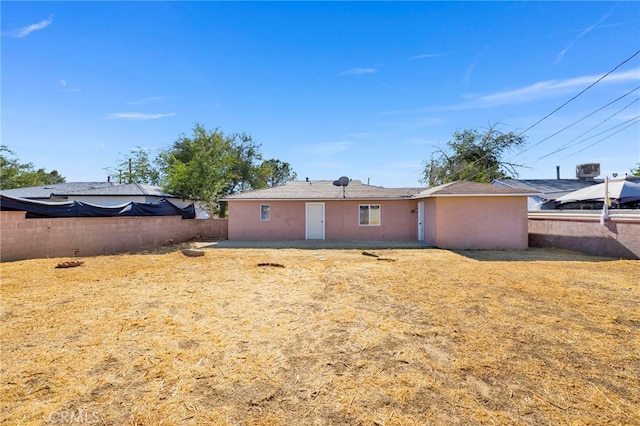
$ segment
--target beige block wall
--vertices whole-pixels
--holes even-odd
[[[530,213],[528,222],[529,242],[530,247],[554,247],[572,250],[600,256],[628,259],[640,259],[640,214],[633,217],[629,214],[623,214],[617,218],[614,212],[611,218],[602,225],[598,214],[575,214],[569,211],[562,212],[543,212]]]
[[[185,220],[178,216],[83,218],[25,219],[25,212],[2,211],[0,215],[0,261],[7,261],[36,258],[89,256],[119,253],[150,246],[166,244],[169,240],[176,243],[199,237],[208,239],[212,238],[227,239],[227,219]]]

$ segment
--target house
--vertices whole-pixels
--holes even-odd
[[[118,184],[111,182],[71,182],[65,183],[5,190],[1,191],[3,195],[31,200],[56,202],[75,201],[102,206],[116,206],[126,204],[131,202],[152,204],[167,199],[179,207],[187,207],[191,202],[163,192],[159,187],[137,183],[125,184]]]
[[[561,179],[528,179],[524,180],[516,179],[499,179],[492,181],[493,185],[523,190],[533,191],[535,194],[528,197],[528,211],[548,210],[552,210],[556,208],[555,200],[560,197],[570,193],[602,182],[602,180],[586,179]]]
[[[531,211],[556,209],[556,199],[575,191],[603,182],[603,180],[596,180],[595,178],[600,175],[600,163],[587,163],[576,165],[576,179],[561,179],[560,174],[560,166],[556,166],[556,179],[530,179],[526,180],[512,179],[499,179],[492,181],[492,184],[516,189],[533,191],[535,194],[530,196],[528,200],[528,210]]]
[[[526,249],[528,245],[527,228],[527,197],[534,192],[467,181],[459,181],[431,188],[386,188],[364,184],[360,181],[341,178],[340,181],[292,181],[281,186],[238,194],[221,199],[228,203],[228,234],[230,240],[298,240],[423,241],[426,245],[459,249]]]

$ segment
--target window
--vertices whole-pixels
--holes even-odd
[[[270,219],[270,205],[265,204],[261,204],[260,207],[260,220],[263,221],[269,221]]]
[[[359,224],[362,226],[380,226],[380,205],[359,205]]]

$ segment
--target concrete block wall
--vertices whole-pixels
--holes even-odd
[[[529,213],[528,227],[530,247],[554,247],[572,250],[600,256],[627,259],[640,259],[640,214],[624,213],[613,213],[610,218],[601,225],[599,214],[579,214],[565,211],[561,212]]]
[[[101,255],[120,253],[145,247],[162,245],[170,241],[177,243],[195,238],[212,239],[227,239],[227,219],[184,220],[178,216],[74,218],[26,219],[25,212],[2,211],[0,215],[0,261],[9,261],[35,258],[58,257],[71,257]]]

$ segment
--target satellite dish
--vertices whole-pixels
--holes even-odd
[[[349,185],[350,180],[348,177],[344,176],[343,176],[338,179],[339,180],[333,181],[333,185],[336,186],[340,186],[345,187]]]
[[[342,187],[343,189],[343,198],[346,198],[345,188],[349,185],[350,180],[348,177],[344,176],[343,176],[338,179],[339,180],[333,181],[333,185]]]

